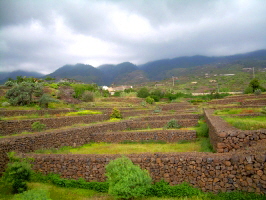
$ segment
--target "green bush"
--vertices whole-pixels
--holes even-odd
[[[122,115],[120,111],[121,110],[116,109],[118,108],[113,108],[112,113],[110,115],[111,120],[113,118],[122,119]]]
[[[197,137],[208,137],[209,128],[207,124],[201,120],[200,120],[198,124],[198,127],[196,127]]]
[[[46,125],[41,123],[38,121],[36,123],[35,121],[32,125],[32,129],[35,131],[41,131],[45,129],[46,127]]]
[[[152,104],[154,103],[154,99],[149,96],[147,97],[145,98],[147,99],[145,99],[147,103]]]
[[[146,105],[146,101],[142,101],[140,104],[142,105],[140,106],[146,107],[147,103]]]
[[[4,102],[1,104],[3,107],[7,107],[10,106],[10,103],[6,102]]]
[[[138,166],[133,164],[131,160],[126,157],[122,157],[114,160],[109,163],[106,167],[106,172],[107,180],[109,184],[109,189],[108,193],[112,195],[116,198],[130,199],[131,198],[142,197],[146,195],[146,191],[148,190],[151,185],[152,180],[147,171],[143,170]]]
[[[161,182],[157,182],[151,186],[147,192],[147,196],[166,197],[188,197],[197,196],[202,193],[199,189],[194,188],[188,184],[187,183],[177,184],[179,185],[170,186],[169,183],[168,183],[163,180],[159,181]]]
[[[141,88],[137,93],[137,97],[141,98],[145,98],[149,96],[150,95],[148,89],[146,88]]]
[[[108,192],[108,190],[109,186],[107,182],[87,182],[83,179],[81,178],[77,180],[70,179],[66,179],[60,178],[60,175],[56,174],[52,174],[44,175],[41,173],[36,173],[34,172],[31,177],[31,181],[36,182],[48,183],[52,183],[54,185],[62,187],[70,188],[70,187],[74,188],[78,188],[94,190],[98,192],[102,192],[104,193]]]
[[[39,100],[38,99],[39,105],[40,107],[44,108],[48,108],[49,103],[55,102],[59,102],[59,100],[53,98],[47,94],[43,94]]]
[[[119,97],[120,97],[122,92],[123,91],[115,91],[114,95],[112,96]]]
[[[24,192],[20,194],[15,195],[15,200],[52,200],[49,197],[49,192],[45,190],[41,189],[32,189],[34,190],[29,190]]]
[[[11,105],[17,106],[21,106],[28,105],[32,103],[33,103],[33,95],[38,96],[38,97],[42,95],[43,94],[42,85],[37,83],[22,82],[22,83],[14,85],[10,90],[8,90],[5,96],[8,100]]]
[[[81,100],[87,102],[94,102],[94,96],[93,92],[87,91],[85,91],[82,95]]]
[[[167,129],[172,129],[177,128],[175,129],[181,128],[181,125],[179,125],[177,120],[176,119],[172,119],[169,121],[168,122],[166,126]]]
[[[15,85],[15,84],[17,84],[12,81],[7,81],[7,83],[6,81],[4,85],[8,87],[11,87]]]
[[[32,174],[31,166],[24,158],[24,160],[18,157],[16,157],[14,152],[11,152],[8,154],[9,158],[10,162],[9,162],[5,171],[3,175],[3,179],[4,181],[7,185],[11,184],[12,186],[12,192],[15,193],[21,193],[27,190],[27,186],[26,181],[28,181],[30,180],[31,172]]]
[[[89,91],[94,92],[97,90],[97,85],[93,84],[72,84],[71,86],[74,90],[75,94],[73,96],[76,98],[80,99],[85,91]]]
[[[254,92],[255,95],[260,95],[262,91],[260,90],[262,89],[256,89]]]
[[[253,88],[249,86],[244,90],[244,94],[249,94],[253,93]]]

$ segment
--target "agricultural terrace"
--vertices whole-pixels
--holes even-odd
[[[135,164],[148,171],[155,183],[163,179],[171,185],[175,185],[186,182],[204,192],[225,192],[238,190],[260,194],[266,194],[266,179],[265,162],[266,152],[264,143],[266,138],[265,119],[266,94],[254,95],[222,96],[194,97],[180,94],[161,96],[156,89],[152,95],[157,95],[159,99],[153,98],[139,98],[136,91],[124,92],[115,97],[110,97],[106,92],[99,90],[96,85],[85,86],[53,84],[47,84],[43,90],[51,99],[41,99],[40,95],[32,94],[32,102],[26,105],[19,104],[15,105],[8,103],[7,94],[11,87],[1,87],[0,134],[0,172],[3,173],[8,162],[7,153],[13,151],[25,158],[33,158],[32,162],[34,171],[47,175],[51,173],[58,174],[61,178],[75,180],[82,178],[88,182],[106,182],[105,166],[112,160],[125,155]],[[46,186],[41,183],[29,183],[30,188],[42,187],[49,188],[49,191],[55,190],[54,186]],[[88,196],[99,195],[92,191]],[[64,189],[55,189],[59,192]]]

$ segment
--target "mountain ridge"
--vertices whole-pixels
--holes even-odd
[[[112,64],[106,64],[96,67],[86,64],[78,63],[74,65],[67,64],[61,67],[49,74],[42,76],[45,77],[50,76],[57,79],[64,78],[71,78],[87,83],[96,83],[100,85],[121,84],[134,84],[152,81],[158,81],[175,76],[194,74],[205,71],[207,74],[206,68],[210,71],[217,70],[217,72],[231,71],[230,68],[234,68],[235,65],[239,65],[237,69],[245,67],[255,67],[266,68],[266,49],[260,50],[245,53],[226,56],[204,56],[200,55],[176,57],[171,59],[164,59],[152,61],[137,66],[129,62],[124,62],[116,65]]]

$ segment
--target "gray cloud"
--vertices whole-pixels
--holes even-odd
[[[41,1],[29,0],[0,0],[0,29],[1,33],[0,48],[1,57],[0,66],[0,71],[10,71],[18,69],[31,70],[47,73],[51,72],[65,64],[84,63],[96,66],[106,63],[117,63],[125,61],[141,64],[152,60],[197,54],[213,56],[218,55],[227,55],[246,52],[266,48],[266,2],[261,0],[205,0],[201,1],[193,0],[182,1],[172,0],[141,0],[137,1],[99,0],[78,0],[74,1],[58,0]]]

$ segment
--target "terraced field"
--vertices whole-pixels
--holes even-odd
[[[8,161],[6,152],[13,151],[24,153],[23,157],[34,157],[33,169],[45,174],[52,173],[59,173],[63,178],[72,179],[83,178],[87,181],[105,181],[104,168],[109,161],[125,154],[136,164],[149,171],[154,181],[158,181],[162,178],[173,185],[186,181],[203,190],[215,192],[222,191],[230,191],[238,189],[265,194],[266,188],[265,178],[266,174],[264,167],[266,158],[260,158],[266,151],[262,144],[266,137],[265,127],[252,126],[250,130],[263,128],[258,132],[246,132],[236,131],[220,117],[213,114],[226,115],[228,120],[231,115],[240,114],[245,115],[256,114],[260,115],[261,111],[264,106],[262,97],[258,101],[252,97],[247,97],[243,95],[236,98],[229,97],[214,103],[219,112],[207,105],[205,111],[201,110],[204,105],[193,105],[187,102],[175,103],[161,103],[159,110],[157,106],[144,108],[137,103],[131,103],[130,107],[116,107],[121,111],[123,118],[118,120],[110,120],[110,115],[112,111],[112,98],[105,102],[101,102],[100,107],[95,106],[82,109],[92,110],[97,113],[91,112],[83,115],[71,116],[75,111],[70,109],[62,111],[51,110],[39,111],[15,111],[1,110],[0,113],[4,119],[0,121],[1,135],[0,141],[1,157],[0,169],[2,173]],[[223,103],[238,101],[242,98],[245,105],[226,108]],[[173,129],[167,125],[174,119],[181,128]],[[34,129],[32,125],[37,122],[46,125],[40,130]],[[253,122],[256,117],[238,117]],[[19,117],[32,114],[36,117]],[[240,160],[244,150],[245,160]],[[257,118],[264,122],[264,115]],[[210,129],[209,136],[205,119]],[[250,171],[247,176],[245,170]],[[213,147],[216,153],[211,152]],[[254,124],[259,125],[256,120]]]

